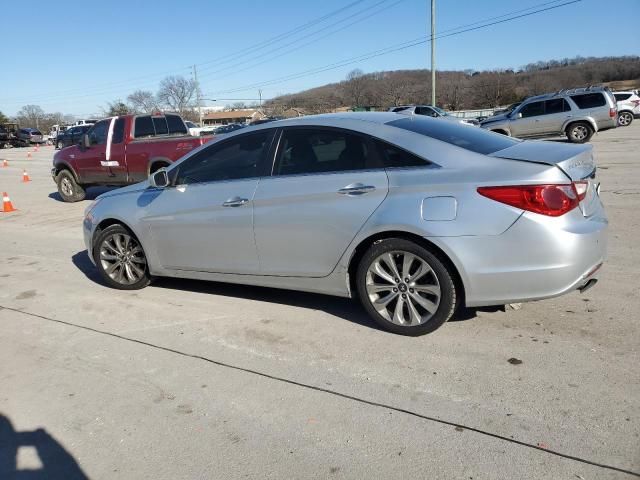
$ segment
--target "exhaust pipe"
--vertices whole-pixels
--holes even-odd
[[[580,293],[583,293],[588,290],[596,284],[598,280],[596,279],[592,279],[588,281],[588,282],[578,289]]]

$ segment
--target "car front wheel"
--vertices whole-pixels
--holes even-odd
[[[625,111],[618,114],[618,125],[621,126],[627,126],[631,124],[633,120],[633,115],[629,112]]]
[[[441,326],[453,315],[456,305],[456,287],[453,280],[453,276],[444,262],[427,249],[413,242],[403,239],[394,238],[383,240],[373,244],[363,257],[359,265],[356,278],[358,294],[364,307],[372,318],[385,329],[401,335],[417,336],[432,332]]]
[[[125,290],[141,289],[149,285],[151,279],[148,268],[146,256],[141,244],[133,234],[121,224],[112,225],[101,231],[96,239],[93,250],[94,261],[102,278],[110,287]]]
[[[75,202],[83,200],[86,196],[86,192],[84,188],[76,182],[74,175],[70,171],[65,169],[60,171],[56,177],[56,183],[58,188],[58,192],[64,202]]]

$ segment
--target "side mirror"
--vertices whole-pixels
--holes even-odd
[[[158,170],[149,176],[149,185],[154,188],[166,188],[170,183],[168,175],[166,168],[163,167]]]
[[[89,149],[91,144],[90,141],[88,134],[84,134],[82,137],[81,142],[81,147],[84,149]]]

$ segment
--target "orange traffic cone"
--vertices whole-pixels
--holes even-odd
[[[3,168],[5,168],[9,166],[7,159],[3,159]]]
[[[31,152],[28,152],[27,157],[28,158],[32,158]]]
[[[23,170],[23,178],[22,180],[24,183],[29,182],[31,181],[28,174],[26,170]]]
[[[7,193],[3,191],[3,210],[1,210],[5,213],[8,213],[16,210],[13,206],[9,197]]]
[[[37,143],[34,149],[35,152],[38,152],[39,150],[39,146]]]

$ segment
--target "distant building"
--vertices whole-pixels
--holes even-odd
[[[203,125],[206,126],[225,125],[235,123],[249,123],[255,120],[261,119],[265,117],[263,113],[257,110],[234,110],[232,111],[211,112],[203,116]]]

